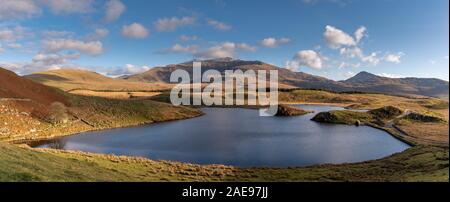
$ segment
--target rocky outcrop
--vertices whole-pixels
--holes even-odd
[[[434,116],[430,115],[427,115],[414,112],[412,112],[405,116],[405,119],[413,120],[415,121],[428,122],[432,122],[436,123],[440,122],[444,122],[445,120],[439,117]]]
[[[311,111],[305,110],[298,108],[286,105],[278,105],[278,110],[276,116],[298,116],[307,114],[313,112]]]
[[[369,113],[380,119],[392,119],[396,117],[401,115],[403,112],[402,110],[396,107],[390,106],[387,106],[376,109],[374,109],[367,112]]]

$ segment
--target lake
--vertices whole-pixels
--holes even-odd
[[[312,105],[296,105],[304,109],[316,111],[307,115],[295,117],[259,117],[258,110],[237,108],[203,108],[204,116],[186,120],[167,122],[134,127],[88,132],[36,143],[32,146],[41,148],[56,147],[61,149],[132,156],[141,156],[156,160],[169,160],[200,164],[221,164],[245,167],[276,167],[303,166],[315,164],[357,162],[381,158],[408,149],[408,145],[396,139],[384,131],[366,126],[355,126],[319,123],[310,120],[317,112],[343,109],[339,107]]]

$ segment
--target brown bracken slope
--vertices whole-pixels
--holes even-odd
[[[46,113],[48,106],[52,103],[57,101],[63,103],[67,105],[68,103],[65,98],[63,94],[54,89],[41,84],[30,80],[26,78],[21,77],[10,71],[0,68],[0,99],[3,101],[14,101],[18,106],[35,115],[42,115],[42,113]]]

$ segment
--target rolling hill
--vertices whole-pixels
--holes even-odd
[[[342,82],[360,91],[369,92],[378,92],[391,94],[408,95],[419,95],[442,98],[448,100],[449,88],[449,82],[438,79],[430,78],[390,78],[378,76],[367,72],[361,72],[356,75]]]
[[[236,60],[229,58],[221,58],[223,59],[205,60],[202,61],[202,72],[213,69],[225,74],[225,70],[234,70],[239,69],[244,71],[249,70],[278,70],[279,78],[279,87],[288,89],[292,88],[311,89],[319,89],[337,92],[357,91],[361,92],[382,93],[395,95],[412,96],[423,96],[436,97],[449,100],[449,82],[438,79],[426,78],[390,78],[378,76],[367,72],[361,72],[353,77],[343,81],[336,81],[322,77],[309,74],[302,72],[296,72],[259,61],[254,61]],[[66,69],[35,73],[30,75],[24,76],[46,85],[56,87],[68,91],[78,89],[82,89],[102,91],[151,91],[166,90],[171,88],[174,84],[170,84],[170,76],[172,72],[178,69],[187,70],[192,76],[192,61],[182,63],[155,67],[143,73],[115,78],[110,78],[94,72],[82,70]]]
[[[310,88],[318,89],[322,89],[334,91],[341,91],[352,90],[344,84],[322,77],[312,75],[301,72],[294,72],[284,68],[280,68],[269,64],[258,61],[254,61],[234,60],[230,58],[221,58],[223,59],[206,60],[202,61],[202,73],[210,69],[216,70],[224,74],[225,70],[234,70],[239,69],[244,71],[249,70],[278,70],[280,88],[299,88],[297,87],[312,89]],[[172,72],[178,69],[186,70],[188,72],[192,75],[192,61],[183,63],[170,65],[162,67],[155,67],[143,73],[124,77],[121,78],[129,81],[150,82],[159,82],[170,83],[170,76]]]
[[[342,81],[336,81],[321,77],[301,72],[294,72],[287,69],[278,67],[258,61],[252,61],[234,60],[230,58],[222,58],[224,59],[208,60],[202,61],[202,71],[213,69],[217,70],[223,74],[225,70],[233,70],[240,69],[244,71],[249,69],[254,70],[279,70],[279,78],[280,88],[286,87],[289,88],[320,89],[338,92],[349,91],[369,92],[411,96],[416,95],[435,97],[442,98],[448,100],[449,89],[449,85],[447,81],[437,79],[419,78],[405,78],[397,79],[378,76],[367,72],[362,72],[349,79]],[[170,78],[170,74],[177,69],[182,69],[187,71],[192,75],[192,61],[183,63],[153,68],[143,73],[124,77],[122,78],[129,81],[150,82],[157,82],[168,83]]]
[[[51,103],[55,102],[59,102],[63,103],[67,105],[68,103],[64,95],[57,90],[23,77],[21,77],[10,71],[2,68],[0,68],[0,101],[9,101],[14,102],[15,106],[25,111],[37,116],[45,116],[48,107]]]
[[[59,88],[65,91],[69,91],[77,89],[95,90],[108,91],[152,91],[170,88],[171,85],[163,83],[155,82],[151,84],[148,83],[129,81],[107,77],[95,72],[77,69],[61,69],[55,70],[34,73],[26,76],[25,77],[37,82],[50,86]]]

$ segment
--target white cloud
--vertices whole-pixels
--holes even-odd
[[[193,17],[188,17],[187,16],[180,18],[174,17],[170,18],[166,18],[158,19],[155,23],[156,30],[160,32],[165,32],[174,31],[179,27],[196,24],[195,23],[197,18]]]
[[[5,40],[5,41],[9,40],[13,40],[15,37],[14,31],[13,30],[4,28],[5,29],[1,29],[0,32],[0,40]]]
[[[94,11],[93,6],[94,0],[41,0],[44,4],[48,6],[53,13],[58,14],[63,14],[82,13],[86,13]]]
[[[256,51],[257,48],[248,44],[244,43],[237,43],[236,46],[237,49],[239,49],[247,51]]]
[[[348,58],[357,58],[361,61],[375,66],[383,59],[390,62],[399,62],[401,56],[393,55],[389,56],[389,58],[385,57],[378,57],[378,52],[372,52],[371,54],[367,55],[364,54],[363,51],[358,45],[361,41],[363,37],[367,36],[367,31],[366,27],[362,26],[357,29],[354,34],[355,35],[355,39],[351,36],[343,31],[327,24],[326,29],[324,35],[325,39],[330,48],[335,49],[340,48],[340,54],[345,56]],[[343,66],[341,62],[341,66]]]
[[[340,54],[350,58],[354,58],[356,57],[360,58],[364,57],[362,50],[358,47],[348,48],[345,47],[340,49]]]
[[[346,72],[344,73],[344,77],[348,78],[352,77],[356,75],[356,73],[351,71]]]
[[[357,47],[353,47],[347,48],[345,47],[340,49],[340,54],[345,56],[349,58],[356,58],[360,59],[360,61],[368,63],[375,66],[376,65],[380,62],[381,59],[377,56],[379,54],[375,52],[374,52],[369,55],[364,55],[364,54],[361,48]]]
[[[286,44],[291,42],[291,39],[287,38],[280,38],[278,39],[271,37],[267,38],[266,38],[260,41],[260,45],[267,47],[274,48],[280,45]]]
[[[22,48],[22,45],[17,43],[9,43],[11,44],[7,44],[6,47],[12,49],[18,49]]]
[[[307,4],[311,4],[317,2],[317,0],[302,0],[303,3]]]
[[[224,31],[229,30],[233,27],[232,26],[222,22],[216,20],[210,19],[207,21],[208,25],[209,25],[213,27],[218,30]]]
[[[104,19],[107,22],[111,22],[117,20],[123,13],[126,9],[125,5],[119,0],[109,0],[106,4],[106,13]]]
[[[45,51],[52,52],[57,52],[65,50],[74,50],[91,55],[98,55],[102,53],[103,51],[103,46],[101,42],[99,41],[92,41],[86,42],[77,40],[69,39],[57,39],[53,40],[44,40],[43,43],[43,47]]]
[[[17,49],[22,48],[22,45],[17,42],[25,38],[33,36],[32,34],[28,32],[26,28],[19,26],[15,26],[17,27],[6,27],[0,28],[0,40],[3,44],[3,45],[0,52],[3,52],[7,49]],[[1,42],[0,45],[2,45]]]
[[[249,51],[253,51],[257,49],[256,48],[244,43],[225,42],[220,44],[206,49],[207,50],[202,50],[194,53],[194,57],[199,58],[208,58],[206,59],[213,58],[221,58],[230,57],[232,58],[236,56],[236,52],[239,50]]]
[[[161,52],[166,53],[188,53],[195,54],[198,50],[198,46],[193,45],[183,46],[179,44],[176,44],[170,48]]]
[[[223,44],[209,48],[208,49],[195,54],[196,57],[201,58],[217,58],[234,57],[235,55],[235,50],[236,48],[234,43],[230,43],[228,42]]]
[[[29,18],[39,14],[42,12],[41,9],[34,0],[0,0],[0,20],[16,19],[20,19]]]
[[[42,34],[43,38],[47,38],[51,39],[58,38],[64,38],[71,37],[76,34],[75,33],[68,31],[59,31],[52,30],[48,31],[43,31]]]
[[[2,41],[13,42],[20,39],[24,38],[26,35],[30,35],[29,34],[24,27],[18,26],[14,26],[16,27],[6,27],[0,28],[0,40]]]
[[[293,60],[289,60],[285,62],[285,68],[290,70],[293,71],[297,71],[299,69],[300,65],[299,61]]]
[[[109,30],[104,28],[96,28],[94,32],[94,33],[89,34],[86,38],[86,40],[91,41],[99,40],[104,38],[109,35]]]
[[[385,56],[384,60],[388,62],[397,63],[397,64],[401,62],[401,57],[404,56],[404,53],[400,52],[396,54],[389,54]]]
[[[357,68],[359,68],[361,65],[361,63],[353,63],[341,62],[338,67],[340,69],[348,67]]]
[[[78,59],[80,56],[80,54],[76,53],[62,55],[60,54],[46,54],[40,53],[36,55],[35,55],[32,60],[35,63],[41,63],[44,65],[48,65],[48,66],[56,64],[62,64],[66,63],[68,59]]]
[[[186,35],[182,35],[178,38],[180,38],[180,40],[185,42],[188,41],[193,41],[198,40],[198,36],[194,35],[190,36]]]
[[[363,56],[361,59],[361,61],[369,63],[375,66],[380,62],[380,60],[377,56],[377,54],[378,53],[375,52],[371,53],[371,54],[367,56]]]
[[[141,73],[147,71],[151,69],[149,66],[136,66],[132,64],[127,64],[124,67],[114,68],[111,70],[110,68],[106,73],[107,76],[117,77],[127,75],[131,75]]]
[[[131,23],[133,24],[123,26],[122,29],[122,35],[126,37],[138,39],[142,39],[147,37],[149,35],[149,31],[142,25],[138,23]]]
[[[161,51],[161,53],[187,53],[192,54],[193,57],[203,59],[212,59],[230,57],[236,57],[236,52],[240,50],[245,51],[255,51],[256,47],[250,45],[245,43],[224,42],[217,45],[207,48],[201,48],[196,45],[188,45],[184,46],[179,44],[176,44],[170,48],[165,50]]]
[[[53,14],[65,14],[82,13],[86,13],[94,11],[94,6],[95,0],[0,0],[0,20],[18,20],[33,17],[42,14],[42,7],[45,6],[49,8]],[[112,17],[114,16],[114,12],[110,12]]]
[[[39,53],[33,57],[33,59],[29,62],[0,62],[0,66],[4,67],[19,74],[20,75],[24,75],[36,72],[43,71],[59,69],[68,68],[81,68],[79,65],[73,64],[69,61],[80,58],[80,55],[76,53],[68,54],[49,54]]]
[[[301,1],[305,4],[314,5],[320,2],[325,3],[332,3],[342,7],[344,7],[353,1],[351,0],[303,0]]]
[[[305,66],[316,69],[321,69],[322,67],[322,59],[318,53],[312,50],[302,50],[297,53],[294,59],[300,63],[298,64]]]
[[[367,31],[366,27],[362,26],[360,27],[356,30],[354,36],[355,34],[356,43],[359,43],[364,36],[366,36],[366,31]]]
[[[402,78],[402,76],[394,74],[386,73],[381,73],[376,75],[379,75],[377,76],[392,78]]]
[[[106,37],[109,33],[109,31],[107,29],[103,28],[97,28],[95,31],[95,35],[96,35],[101,38],[102,38]]]
[[[348,34],[332,26],[328,25],[326,27],[326,31],[324,32],[324,36],[327,43],[331,48],[336,49],[341,47],[342,46],[351,46],[356,45],[356,43],[354,39]]]

